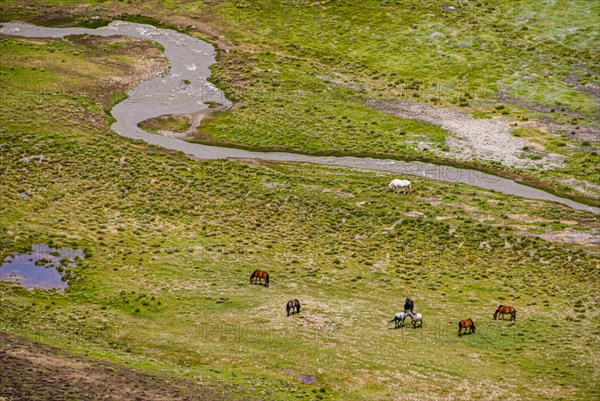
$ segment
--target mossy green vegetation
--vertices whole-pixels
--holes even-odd
[[[591,140],[577,136],[578,128],[589,128],[598,136],[597,108],[600,77],[596,23],[600,4],[586,0],[545,2],[500,0],[449,5],[438,1],[405,0],[393,1],[234,1],[182,3],[164,0],[139,3],[110,1],[57,4],[53,2],[6,2],[5,17],[56,25],[98,26],[118,18],[178,29],[211,41],[220,48],[219,63],[214,66],[212,80],[238,105],[232,110],[206,118],[197,136],[202,143],[210,142],[247,148],[345,154],[378,155],[472,166],[518,180],[596,206],[600,197],[597,172],[580,166],[582,159],[589,167],[597,164],[598,145],[593,140],[582,152],[580,144]],[[538,124],[565,145],[541,148],[522,157],[537,161],[541,154],[554,153],[565,159],[560,168],[512,167],[485,159],[455,160],[445,140],[451,134],[435,125],[387,115],[368,106],[368,99],[403,99],[446,108],[457,109],[473,115],[505,118],[513,125]]]
[[[556,153],[565,159],[563,166],[555,169],[513,168],[477,159],[481,167],[509,176],[525,175],[529,181],[558,193],[598,200],[598,174],[581,168],[580,143],[587,141],[573,136],[582,127],[594,127],[597,136],[597,89],[600,82],[597,48],[592,45],[597,34],[594,27],[599,5],[588,1],[547,3],[498,1],[450,6],[441,2],[400,1],[392,2],[268,2],[220,3],[219,11],[223,21],[223,30],[235,45],[235,50],[222,55],[222,62],[214,67],[214,82],[222,86],[231,97],[244,103],[242,109],[223,114],[205,124],[203,135],[252,147],[302,147],[307,150],[341,149],[349,153],[382,153],[417,158],[431,158],[435,151],[445,151],[445,134],[427,125],[395,118],[382,125],[384,116],[364,105],[369,98],[404,99],[507,119],[516,127],[525,121],[563,124],[565,137],[556,132],[550,134],[566,145],[538,149],[537,154],[523,156],[535,159],[539,154]],[[597,164],[597,142],[587,149],[589,165]],[[575,179],[576,183],[564,183],[565,175]],[[356,112],[357,108],[369,109],[367,115]],[[258,120],[258,132],[250,128]],[[565,21],[576,21],[575,28]],[[565,20],[563,12],[574,18]]]
[[[597,289],[599,284],[597,246],[545,241],[537,235],[559,234],[567,230],[590,236],[597,228],[597,216],[551,203],[534,201],[447,183],[413,178],[413,192],[405,197],[385,191],[391,175],[309,165],[222,161],[193,161],[181,154],[117,136],[108,128],[100,94],[35,90],[38,78],[47,85],[69,82],[77,88],[100,86],[106,77],[120,78],[127,72],[123,65],[136,63],[135,54],[120,54],[99,40],[94,44],[59,40],[33,40],[3,37],[0,67],[0,83],[7,88],[23,82],[23,90],[2,92],[0,112],[0,245],[0,257],[27,250],[33,243],[84,249],[86,257],[69,269],[70,283],[64,293],[26,289],[1,281],[0,314],[1,329],[84,354],[105,358],[162,375],[242,385],[257,397],[279,400],[389,400],[400,394],[437,399],[456,395],[459,388],[469,387],[469,398],[524,399],[594,399],[598,389],[590,385],[599,369],[595,351],[599,347]],[[426,321],[422,329],[394,329],[387,323],[410,295]],[[494,321],[491,314],[501,302],[518,308],[518,322]],[[271,274],[271,287],[248,285],[249,274],[258,267]],[[476,335],[457,337],[457,321],[472,317],[478,326]],[[300,298],[303,312],[287,319],[285,301]],[[121,66],[96,74],[98,59]],[[315,383],[301,384],[297,373],[317,378]]]
[[[148,132],[155,133],[159,133],[163,131],[167,131],[177,133],[183,133],[190,129],[191,125],[191,120],[189,116],[180,116],[170,115],[168,116],[162,116],[152,119],[143,122],[139,124],[140,128],[141,128]]]

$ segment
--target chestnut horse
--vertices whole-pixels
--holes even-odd
[[[252,274],[250,278],[250,284],[252,284],[256,283],[257,278],[258,282],[262,284],[261,280],[264,279],[264,286],[268,287],[269,285],[269,274],[265,271],[256,269]]]
[[[461,330],[465,329],[463,334],[466,334],[467,329],[469,329],[471,333],[475,333],[476,328],[474,323],[472,319],[469,319],[465,320],[461,320],[458,324],[459,329],[458,332],[459,337],[461,334]]]
[[[494,314],[494,320],[496,320],[497,319],[499,315],[501,315],[503,320],[504,320],[504,315],[507,314],[511,316],[511,320],[516,321],[516,308],[515,308],[511,306],[503,305],[499,305],[497,309]]]
[[[287,302],[286,307],[287,316],[291,315],[290,314],[290,310],[292,313],[292,314],[301,312],[300,311],[300,303],[298,299],[294,299]]]

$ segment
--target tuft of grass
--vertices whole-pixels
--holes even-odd
[[[169,115],[167,116],[162,116],[145,121],[139,124],[139,127],[149,132],[154,133],[159,133],[162,131],[168,131],[177,133],[181,133],[185,132],[189,130],[191,126],[191,119],[187,116]]]

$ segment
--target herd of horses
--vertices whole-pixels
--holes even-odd
[[[516,322],[516,308],[506,305],[499,305],[494,314],[494,320],[498,320],[497,319],[500,315],[504,321],[504,315],[510,315],[510,320]],[[462,329],[464,330],[463,334],[469,330],[471,334],[476,332],[476,328],[473,319],[467,319],[465,320],[461,320],[458,325],[459,329],[458,332],[460,337]]]
[[[396,315],[393,321],[396,322],[397,327],[404,324],[404,321],[407,316],[411,316],[411,322],[415,328],[419,323],[422,327],[422,316],[420,313],[414,314],[412,300],[407,299],[407,303],[405,306],[405,312],[402,312]],[[409,180],[393,179],[388,186],[389,190],[398,193],[401,191],[406,194],[411,192],[411,183]],[[263,270],[257,269],[250,275],[250,284],[259,284],[268,287],[269,285],[269,274]],[[300,312],[300,301],[297,299],[287,301],[285,309],[288,317],[292,312],[292,314]]]
[[[407,297],[403,312],[398,312],[390,322],[394,323],[396,328],[404,326],[405,319],[409,316],[411,317],[411,323],[413,327],[422,326],[423,322],[422,315],[419,313],[415,314],[413,310],[414,306],[414,302]],[[401,191],[405,194],[411,193],[411,183],[409,180],[393,179],[388,186],[388,190],[397,193]],[[497,320],[498,316],[501,316],[504,321],[504,315],[510,315],[510,321],[516,321],[516,308],[506,305],[499,305],[494,314],[494,320]],[[458,335],[460,336],[468,331],[472,334],[476,332],[475,322],[471,319],[464,320],[461,320],[458,324]]]
[[[250,279],[250,284],[258,284],[266,286],[264,287],[269,287],[269,275],[266,271],[257,269],[251,274]],[[301,305],[299,299],[295,299],[287,301],[285,309],[288,317],[291,314],[299,313]]]
[[[414,301],[407,297],[404,306],[404,311],[396,313],[393,319],[388,322],[395,324],[395,328],[399,328],[404,326],[406,317],[411,317],[411,324],[414,328],[423,326],[423,317],[421,313],[414,313]],[[499,305],[493,316],[496,321],[500,316],[504,320],[506,315],[510,315],[510,320],[516,322],[516,308],[506,305]],[[250,284],[261,284],[268,288],[269,285],[269,275],[266,271],[256,269],[250,277]],[[475,322],[471,319],[465,319],[458,322],[458,335],[460,336],[467,333],[474,334],[476,330]],[[290,314],[300,313],[300,301],[297,299],[287,301],[285,308],[288,317]]]
[[[400,312],[396,313],[394,317],[390,322],[394,322],[396,328],[404,326],[404,323],[407,316],[410,316],[411,320],[412,327],[423,326],[423,321],[422,314],[418,313],[414,314],[414,301],[409,298],[407,298],[404,305],[404,312]]]
[[[422,326],[423,322],[422,314],[418,313],[414,314],[414,301],[407,297],[404,307],[404,311],[396,313],[394,317],[389,323],[394,323],[396,328],[404,327],[406,317],[410,316],[412,327]],[[496,321],[500,315],[504,321],[505,315],[509,315],[511,321],[516,321],[516,308],[506,305],[499,305],[493,316]],[[471,319],[460,320],[458,324],[458,335],[460,336],[467,333],[474,334],[476,330],[475,322]]]

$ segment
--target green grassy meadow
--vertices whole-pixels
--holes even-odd
[[[288,149],[299,152],[372,155],[466,165],[503,175],[596,206],[600,198],[597,141],[577,134],[591,129],[597,139],[598,88],[600,84],[596,21],[600,11],[599,3],[586,0],[541,2],[499,0],[450,5],[440,2],[413,0],[387,1],[327,1],[323,2],[262,0],[249,2],[237,1],[191,2],[158,1],[146,2],[5,2],[4,19],[22,19],[48,25],[79,25],[95,27],[117,18],[172,27],[214,43],[219,49],[219,63],[213,66],[213,80],[236,104],[233,110],[215,113],[203,122],[196,136],[198,141],[256,149]],[[458,160],[444,154],[449,133],[436,125],[401,118],[376,110],[366,103],[372,99],[401,99],[463,111],[478,118],[504,118],[514,126],[513,134],[527,140],[523,157],[535,160],[550,152],[561,156],[565,163],[553,169],[512,167],[485,159]]]
[[[3,89],[0,105],[0,259],[38,244],[84,249],[87,256],[68,272],[71,279],[65,292],[26,289],[0,280],[0,329],[91,358],[102,358],[165,377],[242,386],[252,396],[267,400],[589,400],[599,398],[599,245],[558,240],[566,232],[593,237],[599,229],[598,216],[552,203],[518,198],[466,186],[415,178],[410,196],[385,191],[392,175],[303,164],[190,160],[185,155],[120,137],[110,130],[107,110],[129,87],[122,79],[164,69],[157,46],[128,39],[28,39],[0,36],[0,84]],[[470,79],[477,88],[488,88],[514,68],[516,48],[504,48],[493,30],[473,27],[485,39],[470,47],[447,50],[453,43],[442,41],[432,54],[423,33],[432,25],[450,37],[452,29],[435,19],[414,29],[413,60],[380,56],[365,27],[391,30],[397,14],[391,1],[379,15],[331,2],[320,12],[326,28],[308,15],[277,15],[263,22],[268,6],[238,2],[220,5],[223,32],[236,49],[219,55],[224,62],[215,66],[215,81],[241,104],[236,110],[215,114],[205,127],[213,139],[260,147],[290,147],[308,151],[340,149],[365,153],[383,151],[393,142],[399,154],[410,154],[411,148],[398,138],[426,135],[441,146],[446,133],[434,126],[396,118],[367,108],[361,98],[393,95],[394,75],[426,74],[428,81],[456,75],[456,66],[439,69],[433,60],[447,52],[455,57],[474,57]],[[597,69],[590,45],[594,31],[582,19],[583,40],[566,36],[559,45],[552,36],[530,52],[556,51],[558,60],[530,61],[532,74],[565,62]],[[350,96],[315,106],[289,100],[293,91],[281,91],[282,100],[260,101],[260,91],[271,87],[274,74],[281,87],[322,91],[327,87]],[[547,81],[547,96],[581,110],[587,118],[593,104],[589,98],[573,94],[555,77]],[[163,7],[122,4],[157,19],[167,13],[208,15],[194,3],[165,2]],[[423,327],[394,329],[389,320],[402,309],[405,297],[412,297],[425,322]],[[350,86],[325,84],[318,76],[339,71],[376,88],[357,97]],[[513,33],[520,47],[528,43],[527,35],[549,35],[538,21],[526,30],[516,23],[496,27]],[[494,321],[492,315],[499,303],[517,307],[518,322]],[[258,267],[271,273],[271,287],[250,285],[247,278]],[[458,337],[457,322],[470,317],[476,322],[477,334]],[[410,20],[389,38],[391,48],[408,40]],[[594,155],[573,153],[582,173],[593,170]],[[286,318],[284,306],[293,297],[302,301],[302,313]],[[485,47],[498,46],[497,67],[486,70]],[[34,21],[41,9],[23,7],[19,16]],[[473,101],[466,107],[491,113],[487,100]],[[568,18],[545,15],[547,23],[566,24]],[[548,135],[524,130],[520,133],[552,142]],[[575,7],[597,10],[598,3],[575,2]],[[297,374],[317,378],[312,384],[301,383]],[[102,2],[108,10],[117,3]]]

